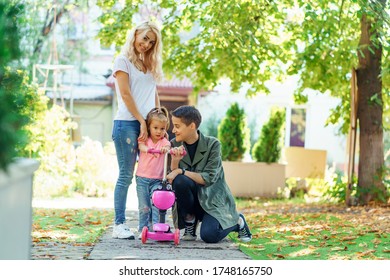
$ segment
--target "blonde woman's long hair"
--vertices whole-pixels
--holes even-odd
[[[131,30],[123,47],[121,53],[125,56],[139,69],[143,69],[142,60],[147,69],[152,75],[156,81],[161,81],[163,75],[162,72],[162,48],[161,33],[159,27],[155,23],[148,21],[149,22],[144,22],[139,25],[132,30]],[[143,55],[136,52],[134,45],[136,34],[141,33],[143,37],[148,31],[152,31],[156,36],[156,41],[152,48],[151,48]]]

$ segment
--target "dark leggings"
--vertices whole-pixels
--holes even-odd
[[[198,188],[202,187],[197,184],[191,179],[183,175],[177,175],[172,184],[175,192],[177,205],[178,216],[178,223],[180,229],[184,228],[184,220],[187,214],[194,215],[198,221],[202,221],[200,231],[200,236],[203,241],[207,243],[216,243],[220,241],[233,231],[238,231],[238,224],[224,230],[221,226],[217,219],[205,212],[200,205],[197,194]]]

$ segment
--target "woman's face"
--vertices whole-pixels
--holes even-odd
[[[176,141],[179,142],[185,141],[189,139],[193,132],[191,125],[188,126],[184,123],[183,123],[181,119],[174,116],[172,116],[172,120],[173,128],[172,133],[176,134],[175,135]]]
[[[136,38],[134,44],[135,48],[138,53],[145,53],[149,50],[155,45],[156,41],[156,35],[150,30],[146,32],[147,33],[137,31],[136,36]]]

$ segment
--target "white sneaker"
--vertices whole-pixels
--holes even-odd
[[[112,236],[113,238],[124,239],[135,239],[134,234],[127,225],[123,224],[118,224],[120,225],[114,225],[113,230]]]

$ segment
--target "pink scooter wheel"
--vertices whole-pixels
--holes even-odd
[[[180,230],[178,229],[176,229],[174,235],[174,244],[177,245],[180,243]]]
[[[141,241],[144,245],[145,244],[147,240],[148,227],[146,225],[145,228],[144,226],[142,230]]]

